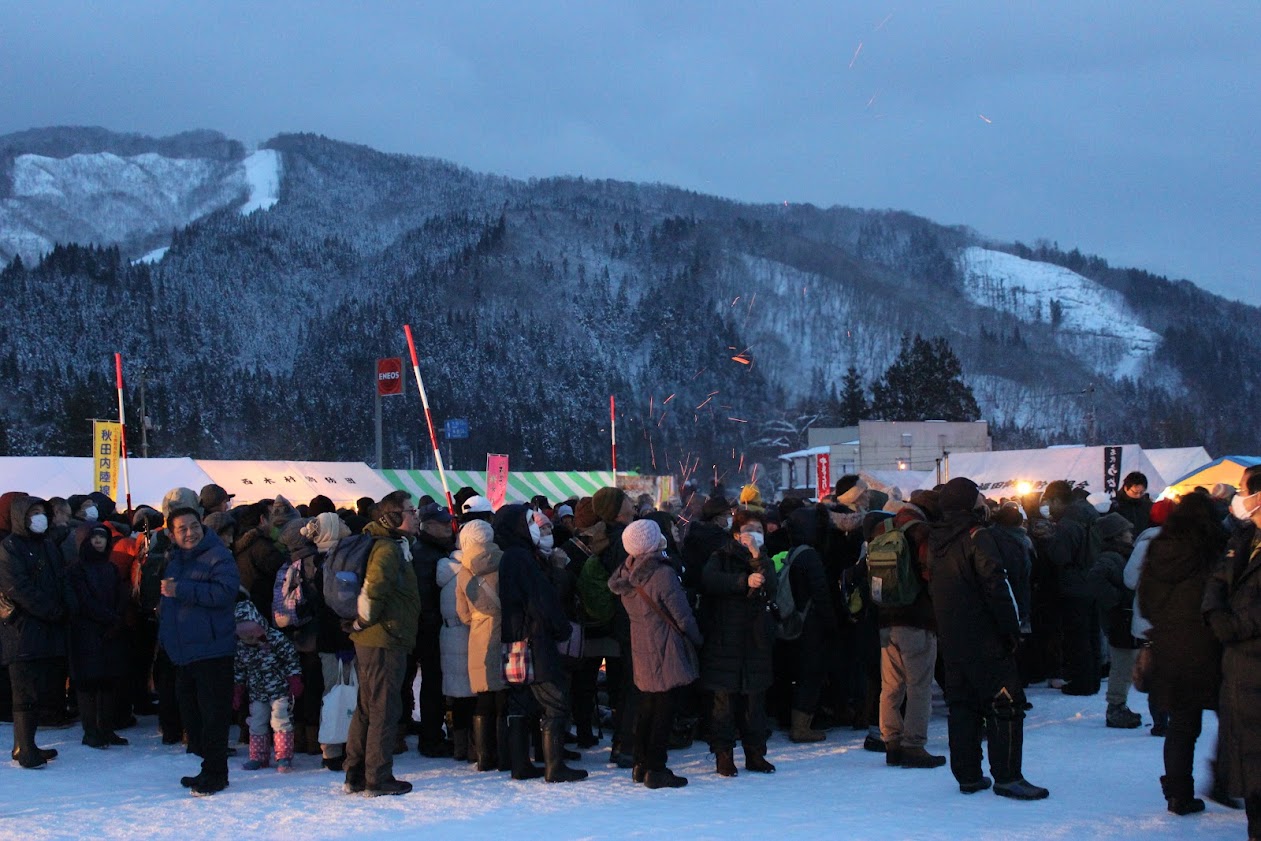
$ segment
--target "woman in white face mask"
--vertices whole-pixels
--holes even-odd
[[[735,539],[713,554],[703,570],[704,644],[701,654],[701,684],[714,693],[712,713],[711,748],[716,757],[716,770],[722,776],[737,776],[733,752],[737,735],[743,745],[746,770],[772,774],[776,767],[766,760],[767,717],[764,698],[773,678],[771,656],[777,629],[773,609],[777,578],[764,549],[764,526],[760,515],[743,509],[734,516]]]
[[[1222,796],[1243,797],[1250,837],[1261,837],[1261,466],[1245,471],[1231,509],[1237,523],[1227,547],[1225,561],[1209,581],[1204,598],[1204,614],[1216,638],[1224,647],[1219,713],[1220,721],[1216,767],[1218,779],[1226,781],[1225,792],[1214,791],[1210,796],[1222,803]]]
[[[40,689],[47,684],[66,648],[67,596],[60,553],[46,535],[49,524],[44,500],[24,495],[14,501],[10,511],[12,532],[0,544],[0,617],[7,621],[0,623],[0,655],[9,670],[13,696],[14,746],[12,757],[22,768],[38,768],[57,755],[56,751],[40,749],[35,743],[36,720]]]

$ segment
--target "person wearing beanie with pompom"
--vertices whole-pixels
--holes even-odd
[[[703,640],[677,575],[663,559],[666,540],[658,524],[652,519],[641,519],[629,525],[621,535],[628,557],[609,577],[608,588],[620,597],[629,617],[634,680],[640,692],[635,723],[632,779],[651,789],[683,787],[688,781],[667,768],[667,743],[673,721],[674,689],[692,684],[699,676],[697,650]]]
[[[1020,636],[1019,614],[1000,559],[1000,551],[986,525],[987,506],[974,481],[958,476],[944,485],[938,496],[943,519],[931,526],[932,558],[930,592],[937,620],[939,648],[945,667],[944,693],[950,711],[948,720],[950,767],[962,793],[971,794],[992,787],[997,795],[1024,801],[1047,798],[1048,790],[1031,784],[1023,778],[1023,727],[1025,696],[1014,658]],[[987,743],[992,780],[982,774],[982,736]]]

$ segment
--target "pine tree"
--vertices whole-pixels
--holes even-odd
[[[848,368],[842,383],[842,393],[840,399],[840,426],[855,426],[867,416],[870,406],[868,402],[860,373],[855,365],[851,364]]]
[[[884,420],[895,421],[943,420],[950,421],[973,421],[978,419],[980,412],[971,388],[963,381],[961,363],[946,340],[938,337],[927,341],[917,333],[913,338],[904,334],[897,359],[873,386],[872,414]]]

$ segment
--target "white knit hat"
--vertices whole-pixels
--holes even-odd
[[[636,557],[644,556],[656,551],[662,546],[663,535],[657,523],[651,519],[641,519],[633,522],[625,528],[622,534],[622,543],[628,555]]]
[[[462,525],[458,533],[457,541],[460,548],[466,550],[473,550],[494,543],[494,530],[490,524],[482,520],[472,520]]]

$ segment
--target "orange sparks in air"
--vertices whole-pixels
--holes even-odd
[[[728,417],[728,420],[740,423],[748,423],[747,420],[734,417]]]
[[[670,401],[674,399],[675,395],[673,392],[672,394],[663,401],[663,406],[669,403]]]
[[[731,306],[734,307],[736,303],[740,300],[741,296],[736,296],[736,297],[732,302]]]
[[[977,114],[984,122],[988,124],[992,124],[992,120],[987,117],[983,114]]]
[[[731,357],[732,360],[745,365],[751,365],[752,361],[746,357],[742,355],[739,355]]]
[[[713,397],[712,395],[707,397],[703,402],[696,407],[696,410],[699,410],[712,401]]]
[[[875,27],[875,31],[880,31],[895,14],[891,12]]]

